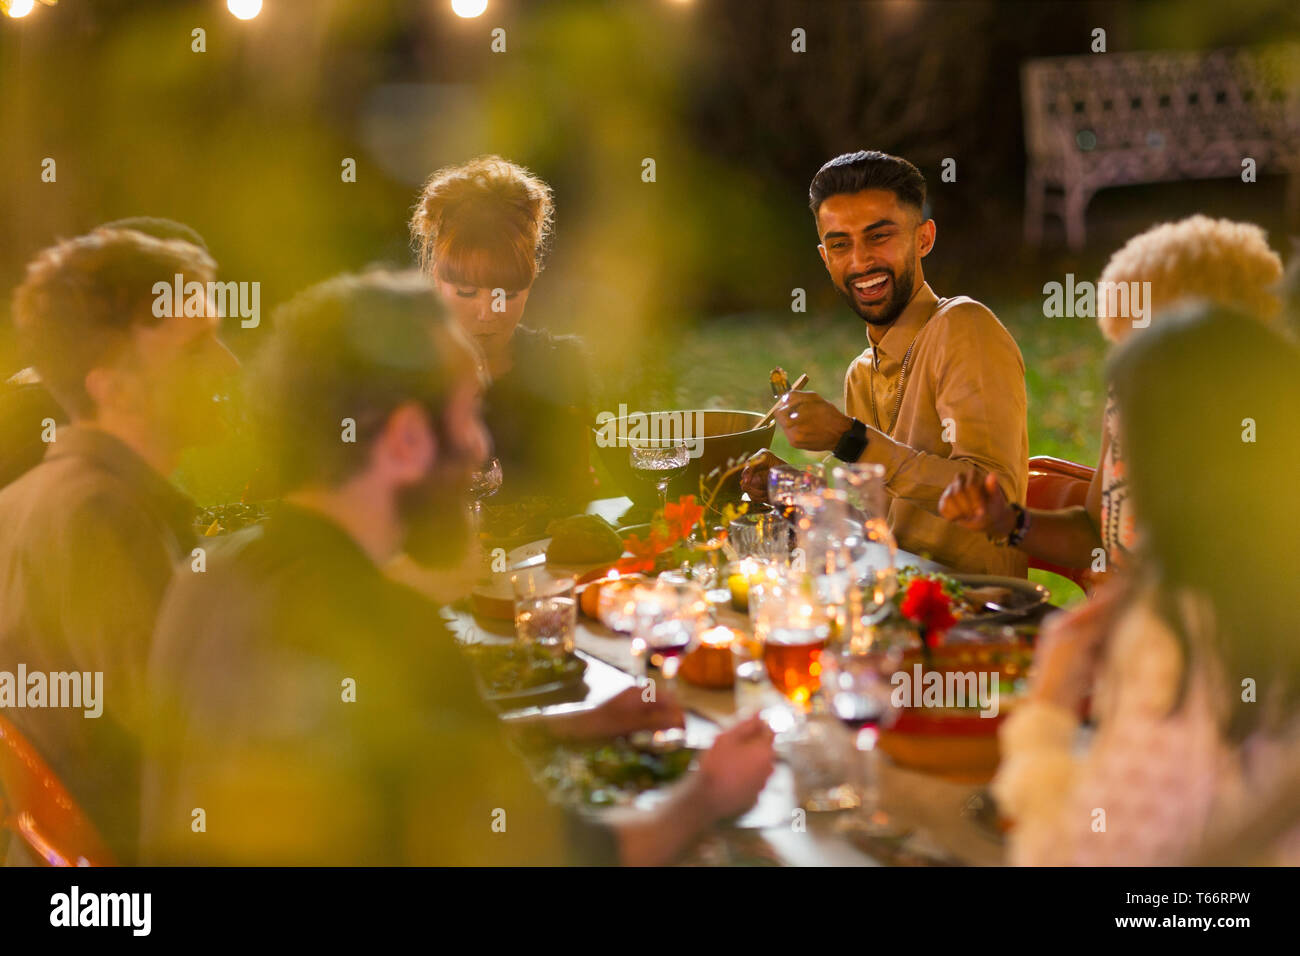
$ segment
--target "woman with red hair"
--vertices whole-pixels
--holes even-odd
[[[586,500],[593,490],[588,451],[590,414],[587,363],[579,340],[520,324],[533,285],[541,269],[554,218],[551,187],[524,167],[497,156],[486,156],[436,171],[423,187],[410,223],[422,270],[432,278],[455,320],[478,346],[492,382],[486,393],[484,415],[502,468],[504,497],[534,494]]]

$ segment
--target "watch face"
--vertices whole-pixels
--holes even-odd
[[[836,457],[846,463],[853,463],[859,459],[867,444],[865,429],[865,425],[855,419],[849,430],[843,434],[832,453]]]

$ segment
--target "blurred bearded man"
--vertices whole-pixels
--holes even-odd
[[[217,338],[217,315],[160,314],[154,284],[213,280],[216,265],[202,249],[186,241],[155,238],[134,230],[105,228],[45,249],[30,264],[14,299],[15,322],[25,354],[70,424],[50,416],[40,435],[47,443],[44,459],[0,492],[0,672],[79,673],[84,685],[103,687],[94,717],[79,707],[4,710],[51,766],[98,829],[120,864],[132,861],[137,844],[140,736],[147,660],[157,612],[175,563],[191,556],[193,505],[168,479],[185,449],[218,436],[225,422],[215,397],[224,391],[238,364]]]
[[[505,745],[498,720],[477,697],[475,682],[433,604],[379,570],[401,549],[424,561],[463,546],[468,530],[465,494],[472,471],[489,450],[480,410],[482,387],[471,345],[446,316],[434,287],[417,274],[376,273],[334,279],[300,294],[276,315],[274,335],[256,360],[249,391],[285,491],[284,503],[264,524],[239,535],[198,574],[178,574],[161,613],[150,681],[156,700],[144,793],[142,857],[148,862],[237,865],[468,865],[585,862],[661,863],[672,859],[704,828],[751,805],[772,769],[771,734],[757,717],[722,733],[692,778],[659,809],[607,827],[563,815],[534,786],[523,764]],[[195,832],[196,807],[204,811],[205,830]]]
[[[925,216],[926,184],[919,170],[905,159],[874,151],[861,151],[836,157],[821,168],[812,181],[809,198],[820,241],[818,249],[833,284],[865,324],[869,346],[849,366],[845,382],[844,412],[813,391],[791,392],[778,411],[778,420],[794,448],[831,452],[839,461],[882,464],[890,501],[887,518],[900,547],[965,572],[1025,576],[1028,561],[1018,549],[947,522],[938,513],[939,496],[958,474],[980,482],[992,474],[1010,502],[1025,501],[1028,450],[1023,359],[1013,339],[989,309],[968,297],[938,298],[924,279],[922,261],[935,245],[936,224]],[[752,459],[741,481],[751,497],[765,500],[768,468],[781,460],[765,451]]]

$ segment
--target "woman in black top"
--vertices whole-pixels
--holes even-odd
[[[423,270],[431,276],[456,321],[479,347],[492,382],[485,395],[485,417],[502,470],[503,482],[499,501],[534,495],[586,500],[595,490],[587,451],[591,421],[587,364],[580,340],[570,336],[555,336],[520,324],[533,282],[540,271],[553,216],[551,188],[525,168],[493,155],[437,171],[425,185],[412,218],[411,229]]]

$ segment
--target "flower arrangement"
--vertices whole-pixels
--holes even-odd
[[[939,646],[945,632],[958,621],[952,611],[952,598],[945,590],[942,582],[932,577],[917,576],[908,583],[899,606],[899,611],[903,618],[915,624],[920,632],[924,647],[933,648]]]
[[[653,514],[648,534],[644,540],[637,534],[630,534],[623,540],[626,555],[615,565],[619,573],[653,573],[690,562],[698,549],[717,550],[725,536],[725,530],[712,535],[705,519],[708,514],[718,515],[724,527],[748,510],[748,502],[728,503],[719,510],[716,505],[720,494],[729,479],[744,467],[744,460],[728,462],[726,467],[716,468],[700,478],[700,496],[685,495]]]
[[[646,540],[634,533],[628,535],[623,542],[626,555],[615,565],[620,574],[635,573],[652,573],[688,561],[697,528],[703,537],[708,535],[703,521],[705,509],[698,504],[694,495],[685,495],[676,502],[668,502],[662,510],[654,512]]]

